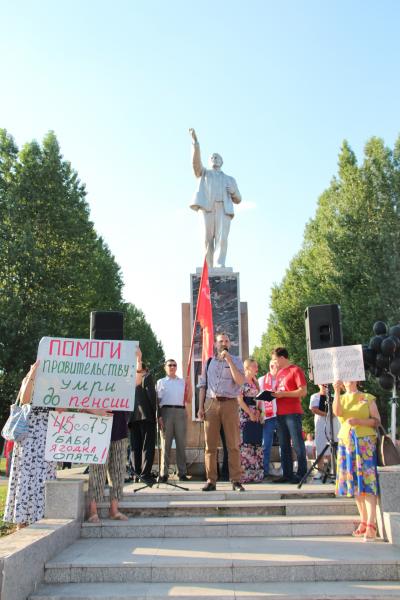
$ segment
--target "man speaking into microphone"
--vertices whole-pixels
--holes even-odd
[[[217,449],[219,444],[221,424],[224,429],[228,453],[229,472],[233,490],[245,491],[240,482],[241,478],[241,470],[239,445],[240,441],[238,407],[237,398],[240,393],[240,387],[245,381],[243,363],[239,358],[230,354],[229,350],[231,343],[227,334],[219,333],[216,337],[216,356],[203,364],[202,373],[199,384],[199,408],[198,415],[199,419],[204,420],[205,442],[205,466],[207,482],[202,491],[216,491],[217,471]],[[206,397],[211,403],[204,411],[204,406]]]

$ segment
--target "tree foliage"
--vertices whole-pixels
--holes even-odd
[[[0,130],[0,380],[1,387],[0,408],[0,422],[4,420],[24,372],[35,359],[38,342],[42,336],[89,337],[89,313],[94,310],[125,310],[127,317],[127,330],[135,333],[135,339],[145,336],[144,346],[150,358],[157,361],[162,350],[143,314],[132,305],[124,305],[122,299],[122,279],[119,267],[103,239],[97,235],[89,216],[85,187],[80,181],[77,173],[61,155],[56,136],[51,132],[47,134],[41,145],[34,141],[27,144],[19,151],[12,137],[4,130]]]
[[[399,322],[400,276],[400,137],[393,151],[386,147],[381,139],[373,137],[366,143],[363,163],[359,166],[354,153],[347,142],[343,143],[339,156],[337,176],[333,178],[327,190],[320,196],[315,216],[306,226],[301,249],[291,262],[281,283],[273,287],[270,306],[271,310],[266,331],[263,336],[261,347],[255,349],[255,355],[262,367],[266,368],[271,349],[276,345],[287,346],[292,360],[306,369],[307,361],[304,320],[304,309],[310,305],[337,303],[341,306],[344,344],[366,343],[371,336],[373,322],[379,319],[393,324]],[[373,392],[382,394],[373,382],[368,382]]]
[[[123,307],[124,317],[124,335],[126,339],[139,340],[142,353],[142,359],[148,368],[155,369],[154,374],[155,379],[159,376],[164,376],[164,372],[162,368],[165,358],[163,348],[160,342],[155,335],[151,327],[146,320],[143,312],[130,303],[126,303]]]

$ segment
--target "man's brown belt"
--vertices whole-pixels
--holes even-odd
[[[216,400],[221,401],[231,400],[235,400],[237,398],[233,397],[230,397],[216,396]]]

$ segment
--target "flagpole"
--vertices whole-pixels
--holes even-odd
[[[193,352],[195,332],[196,330],[198,312],[199,300],[199,295],[202,288],[203,281],[206,262],[206,257],[205,257],[198,291],[198,295],[196,305],[195,317],[194,318],[192,334],[190,349],[187,366],[186,379],[190,373],[191,363]]]

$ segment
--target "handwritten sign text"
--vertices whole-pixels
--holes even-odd
[[[63,461],[75,463],[100,464],[105,463],[108,453],[113,417],[103,417],[86,413],[60,412],[50,411],[47,431],[45,457],[46,461]]]
[[[43,337],[40,341],[37,358],[41,361],[36,376],[32,403],[37,406],[56,408],[123,410],[128,411],[133,410],[135,390],[136,354],[138,341],[93,340]]]
[[[339,380],[344,381],[365,381],[365,374],[362,349],[362,345],[353,345],[351,346],[332,347],[323,349],[311,350],[311,358],[314,380],[316,384],[332,383]]]

